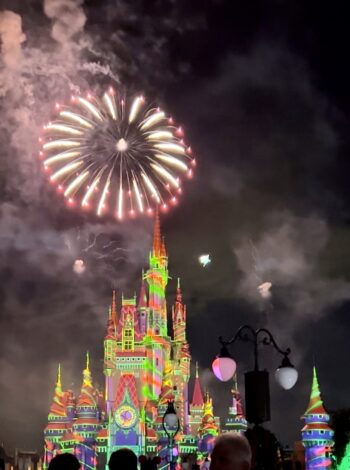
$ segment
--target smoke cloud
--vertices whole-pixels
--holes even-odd
[[[44,11],[48,18],[52,19],[53,23],[51,33],[52,38],[64,46],[68,44],[77,33],[82,32],[87,19],[82,7],[83,3],[83,0],[44,0]]]
[[[26,37],[22,30],[22,20],[19,15],[11,11],[0,12],[0,27],[1,49],[2,58],[6,66],[10,69],[16,69],[18,66],[21,59],[21,44],[25,41]]]

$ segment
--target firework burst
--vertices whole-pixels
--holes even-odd
[[[70,106],[56,104],[56,115],[54,120],[44,127],[44,135],[39,140],[42,145],[40,153],[45,171],[49,173],[50,180],[65,197],[69,205],[94,210],[98,216],[112,214],[118,219],[143,213],[152,214],[156,205],[166,211],[170,205],[177,204],[178,198],[182,191],[181,184],[184,177],[191,178],[195,161],[192,157],[190,147],[185,145],[182,128],[174,125],[173,120],[158,108],[147,106],[144,98],[139,96],[129,101],[122,98],[110,88],[100,99],[91,95],[72,97]]]

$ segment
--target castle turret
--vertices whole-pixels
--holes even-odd
[[[86,366],[83,372],[83,381],[80,394],[77,400],[76,411],[76,418],[73,424],[73,436],[67,436],[67,439],[73,440],[74,444],[74,453],[81,463],[82,470],[88,470],[95,469],[97,464],[96,453],[96,441],[98,433],[101,430],[99,403],[99,393],[93,386],[90,368],[90,361],[89,352],[86,355]]]
[[[215,438],[219,433],[219,428],[216,422],[213,412],[212,398],[210,397],[208,392],[206,392],[205,397],[203,408],[203,415],[201,424],[199,428],[199,437],[200,435],[199,447],[200,451],[207,454],[210,454],[214,446]]]
[[[146,290],[145,277],[144,271],[142,269],[142,274],[141,285],[138,304],[139,326],[140,332],[143,337],[147,332],[147,328],[148,314],[147,316],[148,303]]]
[[[177,284],[176,297],[175,304],[172,309],[173,334],[175,342],[186,342],[186,307],[183,303],[182,294],[180,283],[180,279],[178,278]]]
[[[232,396],[232,402],[229,408],[228,416],[225,424],[226,430],[230,432],[243,433],[247,430],[247,421],[245,418],[242,405],[240,393],[238,389],[237,377],[235,373],[233,380],[233,386],[231,390]]]
[[[109,310],[106,334],[104,340],[104,363],[105,385],[105,396],[107,411],[108,414],[111,410],[112,404],[112,397],[113,381],[112,376],[115,370],[117,347],[117,319],[116,296],[115,291],[113,290],[111,306]]]
[[[302,439],[305,449],[305,458],[306,470],[315,470],[321,468],[326,469],[331,467],[331,456],[333,444],[333,437],[334,433],[329,425],[330,418],[325,409],[322,401],[317,376],[316,369],[314,366],[313,371],[313,380],[310,401],[306,411],[303,417],[305,421],[305,425],[302,430]]]
[[[61,367],[59,364],[58,369],[56,383],[54,394],[48,417],[48,423],[44,431],[45,441],[45,449],[44,466],[46,468],[55,454],[60,448],[59,444],[62,437],[66,432],[68,427],[67,405],[67,398],[66,393],[62,390],[61,373]]]
[[[146,274],[146,278],[149,286],[149,297],[150,319],[149,324],[152,334],[156,335],[167,336],[167,317],[165,293],[165,289],[168,282],[168,259],[164,242],[161,237],[159,215],[157,211],[155,219],[154,233],[152,250],[150,254],[150,267]]]
[[[197,435],[202,421],[204,403],[202,391],[200,383],[198,363],[196,363],[195,379],[192,400],[190,404],[190,411],[189,422],[190,430],[192,435]]]

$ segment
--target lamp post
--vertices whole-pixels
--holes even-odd
[[[220,352],[213,362],[212,367],[214,373],[217,378],[222,381],[227,381],[232,378],[236,370],[236,363],[229,353],[228,346],[233,345],[237,340],[253,344],[254,366],[253,370],[245,373],[246,418],[249,422],[257,425],[270,420],[269,373],[265,370],[259,370],[259,345],[272,346],[277,352],[283,356],[281,363],[275,373],[275,377],[280,386],[286,390],[291,389],[295,384],[299,374],[290,361],[289,356],[291,352],[290,348],[283,350],[280,348],[269,330],[265,328],[261,328],[254,330],[250,325],[243,325],[237,331],[232,338],[228,340],[224,340],[222,336],[219,337],[221,348]]]
[[[169,400],[167,406],[167,408],[163,416],[162,421],[162,426],[168,438],[169,462],[170,470],[174,470],[176,462],[174,458],[174,451],[173,453],[174,445],[174,440],[176,436],[180,429],[180,421],[178,417],[174,406],[174,402]]]

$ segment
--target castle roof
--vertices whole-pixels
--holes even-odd
[[[62,390],[61,375],[61,367],[59,364],[58,368],[56,384],[53,400],[51,406],[50,405],[49,418],[50,420],[55,419],[55,417],[61,418],[66,416],[66,406],[68,398],[68,394]]]
[[[194,388],[192,400],[191,405],[194,406],[203,406],[204,403],[203,396],[199,379],[198,364],[197,362],[196,364],[196,371]]]
[[[90,361],[89,356],[89,352],[86,355],[86,366],[83,372],[83,382],[80,394],[77,401],[77,408],[86,406],[91,407],[96,407],[97,403],[96,400],[97,390],[93,387],[92,382],[92,378],[90,369],[89,365]]]
[[[316,369],[317,368],[313,367],[313,377],[311,393],[309,404],[303,416],[306,417],[313,415],[327,415],[326,411],[323,404],[321,397],[317,375]]]

